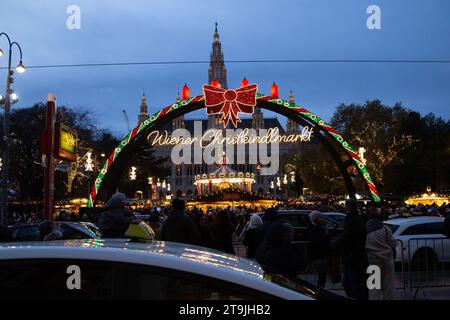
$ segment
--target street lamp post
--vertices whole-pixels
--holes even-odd
[[[12,60],[12,49],[14,45],[19,49],[20,57],[20,62],[15,69],[19,73],[24,73],[25,68],[22,62],[22,50],[19,44],[14,41],[12,42],[10,38],[6,33],[2,32],[0,36],[4,36],[7,38],[9,46],[9,52],[7,73],[6,86],[6,93],[1,104],[4,104],[4,113],[2,145],[3,156],[2,177],[1,187],[2,191],[1,198],[1,222],[7,225],[8,219],[7,211],[8,199],[8,183],[9,171],[8,173],[9,165],[9,114],[11,105],[18,102],[18,98],[14,91],[11,88],[11,83],[13,83],[13,78],[14,72],[11,68]],[[0,48],[0,57],[3,53]]]

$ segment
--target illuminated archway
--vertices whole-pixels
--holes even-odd
[[[308,110],[298,105],[282,99],[257,93],[256,107],[269,110],[285,116],[296,121],[301,125],[306,126],[314,127],[314,135],[323,144],[334,160],[342,173],[349,194],[351,198],[355,198],[356,194],[354,185],[348,172],[348,168],[352,166],[356,166],[370,192],[370,196],[374,202],[380,202],[380,197],[376,187],[365,165],[361,160],[356,152],[332,126]],[[152,115],[127,134],[111,154],[103,166],[95,181],[89,196],[88,207],[94,206],[98,195],[112,171],[116,171],[124,170],[127,161],[133,153],[137,145],[142,142],[150,131],[157,129],[165,123],[190,112],[200,109],[205,108],[205,100],[203,94],[192,98],[184,99],[166,107]],[[342,160],[342,153],[348,154],[348,160]]]

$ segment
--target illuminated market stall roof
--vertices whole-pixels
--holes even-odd
[[[224,154],[221,166],[216,170],[212,173],[200,175],[196,175],[195,178],[194,185],[196,185],[198,195],[202,195],[211,193],[220,190],[231,188],[236,188],[242,191],[251,192],[251,188],[253,183],[255,183],[255,174],[248,172],[238,172],[234,170],[227,166],[226,156]]]
[[[445,202],[446,204],[450,203],[450,194],[442,194],[436,193],[431,191],[431,187],[427,187],[427,192],[420,195],[415,195],[408,198],[405,202],[406,204],[411,205],[432,205],[434,204],[438,206],[442,206]]]

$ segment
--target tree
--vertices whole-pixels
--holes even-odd
[[[449,169],[449,139],[450,122],[436,117],[432,114],[422,117],[419,113],[407,110],[399,102],[392,107],[384,106],[378,99],[361,105],[354,104],[348,105],[341,104],[334,113],[331,123],[354,148],[363,147],[367,150],[365,154],[368,169],[377,184],[382,191],[401,195],[405,195],[415,192],[423,191],[427,184],[437,189],[446,187],[450,185]]]
[[[311,145],[303,147],[299,153],[292,158],[291,162],[295,165],[296,171],[296,188],[308,188],[312,193],[319,194],[332,194],[341,195],[346,193],[346,187],[345,187],[342,175],[333,159],[329,154],[323,145],[316,141],[312,141]]]
[[[43,192],[43,170],[41,166],[40,143],[40,134],[45,125],[45,104],[39,103],[27,108],[14,109],[11,114],[10,123],[11,144],[10,149],[10,186],[18,192],[18,198],[24,200],[42,200]],[[61,199],[69,197],[86,197],[88,193],[88,183],[91,178],[84,172],[84,158],[87,151],[91,149],[96,156],[104,153],[108,155],[119,142],[108,130],[99,130],[90,112],[84,109],[58,106],[56,119],[78,131],[78,161],[72,164],[68,162],[57,160],[57,169],[55,173],[55,199]],[[100,165],[101,159],[96,164]]]
[[[119,184],[119,189],[130,197],[135,197],[135,193],[139,190],[143,192],[145,196],[149,194],[149,188],[148,179],[149,177],[160,178],[161,181],[167,177],[170,173],[168,168],[164,166],[164,163],[170,159],[164,158],[155,158],[152,147],[145,142],[139,146],[129,162],[129,169],[133,166],[136,167],[137,173],[135,180],[130,180],[130,170],[125,170],[122,174]]]

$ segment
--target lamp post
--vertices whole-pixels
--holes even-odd
[[[6,93],[1,103],[4,104],[3,138],[2,148],[3,158],[2,178],[1,187],[2,191],[1,196],[1,222],[7,225],[8,219],[7,210],[8,198],[9,154],[9,114],[11,105],[19,101],[15,92],[11,89],[11,85],[14,81],[13,76],[15,71],[11,70],[12,58],[12,49],[14,45],[19,49],[20,57],[20,61],[16,68],[17,73],[21,73],[25,72],[25,68],[22,62],[22,50],[19,44],[14,41],[12,42],[10,38],[6,33],[2,32],[0,36],[4,36],[7,38],[9,46],[9,52],[7,73],[6,86]],[[0,56],[4,55],[3,52],[0,48]]]

